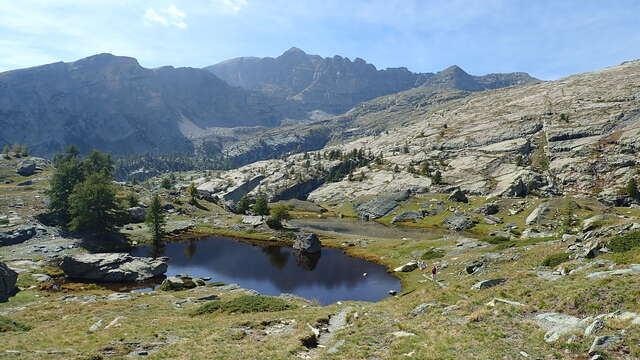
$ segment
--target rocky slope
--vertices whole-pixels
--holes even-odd
[[[0,141],[4,143],[25,143],[30,145],[33,153],[40,155],[50,155],[66,144],[76,143],[83,149],[97,148],[119,154],[140,153],[193,152],[192,139],[218,128],[279,125],[281,117],[277,103],[261,94],[229,86],[209,72],[200,69],[164,67],[155,69],[142,68],[134,58],[100,54],[70,63],[58,63],[0,73]]]
[[[310,192],[309,198],[320,201],[335,200],[368,194],[370,188],[379,191],[448,191],[453,186],[459,186],[468,193],[491,196],[523,196],[529,194],[550,195],[566,193],[597,194],[610,203],[622,204],[629,201],[620,191],[630,178],[637,175],[638,147],[640,136],[640,61],[633,61],[599,71],[573,76],[556,81],[468,94],[449,94],[448,101],[433,101],[434,92],[411,92],[376,99],[333,121],[347,123],[359,135],[326,148],[321,152],[337,149],[347,152],[358,149],[383,155],[384,164],[354,170],[357,181],[343,180],[326,184]],[[304,163],[302,155],[295,155],[282,160],[272,160],[250,165],[227,173],[218,181],[232,183],[239,187],[250,183],[249,190],[266,192],[274,197],[314,178],[321,179],[323,171],[313,172],[297,167]],[[322,157],[314,164],[317,154],[311,154],[311,168],[328,170],[333,164]],[[432,181],[438,171],[441,175],[444,185],[433,185]],[[208,191],[217,187],[205,182],[200,188]],[[380,127],[367,134],[363,129]],[[335,127],[347,134],[349,129]],[[294,133],[301,137],[299,129]]]
[[[371,99],[421,86],[474,91],[538,82],[526,73],[492,74],[481,76],[471,76],[458,67],[453,66],[439,73],[414,73],[405,68],[392,68],[381,70],[359,58],[353,60],[339,56],[324,58],[317,55],[310,55],[297,48],[292,48],[275,58],[242,57],[228,60],[206,68],[229,84],[293,100],[306,111],[320,110],[333,114],[343,113],[359,103]]]

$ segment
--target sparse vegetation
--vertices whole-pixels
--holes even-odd
[[[31,325],[26,325],[3,316],[0,316],[0,333],[8,332],[13,331],[28,331],[32,329]]]
[[[435,249],[432,248],[425,252],[421,257],[422,260],[430,260],[444,257],[445,256],[445,252],[443,250]]]
[[[630,232],[623,235],[617,236],[609,240],[607,247],[614,252],[625,252],[631,250],[635,248],[640,248],[640,231],[633,231],[635,232]]]
[[[235,314],[262,312],[274,312],[288,310],[296,308],[296,306],[276,297],[244,295],[227,301],[211,301],[195,309],[192,313],[193,316],[215,313],[237,313]]]
[[[554,267],[562,263],[566,262],[570,260],[570,254],[568,253],[556,253],[558,254],[553,254],[548,256],[542,261],[542,265],[545,266],[550,267]]]

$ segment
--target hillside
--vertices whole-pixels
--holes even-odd
[[[573,76],[556,81],[475,93],[430,91],[424,87],[376,99],[358,106],[344,115],[317,125],[298,126],[286,131],[275,129],[262,136],[260,143],[285,143],[294,150],[297,143],[304,150],[320,150],[319,153],[339,149],[346,153],[358,148],[384,157],[384,165],[363,167],[352,172],[364,175],[361,181],[343,180],[312,189],[311,198],[322,201],[356,196],[362,193],[375,193],[381,184],[386,191],[445,191],[453,186],[459,186],[468,193],[490,196],[523,196],[529,194],[556,195],[566,193],[597,195],[610,204],[628,204],[622,190],[628,180],[636,174],[640,120],[640,62],[634,61],[599,71]],[[253,191],[266,191],[274,196],[313,179],[321,180],[326,171],[311,172],[302,168],[304,154],[299,154],[280,160],[271,160],[249,165],[228,173],[236,187],[263,174],[267,175],[252,187]],[[324,160],[314,161],[318,156],[311,153],[311,169],[330,168],[332,164]],[[306,141],[321,138],[330,146],[305,148]],[[433,185],[431,179],[437,171],[442,175],[443,185]]]
[[[183,152],[192,153],[194,146],[190,139],[208,128],[225,128],[255,126],[277,126],[281,120],[276,103],[259,94],[232,87],[208,72],[198,69],[165,67],[154,69],[142,68],[134,58],[100,54],[70,63],[57,63],[31,68],[0,73],[0,139],[4,143],[24,143],[30,146],[34,154],[49,156],[68,144],[76,144],[84,151],[96,148],[117,154]]]
[[[359,58],[353,60],[339,56],[323,58],[317,55],[310,55],[297,48],[292,48],[275,58],[242,57],[228,60],[205,68],[232,85],[292,100],[307,111],[320,110],[332,114],[339,114],[345,112],[359,103],[378,97],[422,86],[446,89],[476,91],[531,83],[539,81],[525,73],[493,74],[482,76],[471,76],[455,65],[438,73],[414,73],[405,68],[392,68],[381,70]]]

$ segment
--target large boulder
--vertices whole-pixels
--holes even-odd
[[[407,211],[397,215],[392,219],[391,223],[404,222],[414,222],[423,219],[423,213],[418,211]]]
[[[29,176],[33,175],[36,171],[36,162],[32,160],[22,160],[18,165],[16,169],[16,171],[19,175],[24,176]]]
[[[580,319],[576,317],[559,313],[542,313],[535,316],[534,320],[540,328],[546,332],[544,338],[547,343],[551,343],[557,341],[561,336],[572,333],[582,332],[589,324],[590,319]]]
[[[472,287],[472,289],[478,290],[493,287],[499,285],[507,281],[506,279],[502,278],[496,278],[498,279],[483,280],[475,283]]]
[[[160,290],[169,291],[177,291],[181,290],[194,288],[198,286],[204,286],[205,284],[204,279],[195,278],[195,279],[188,275],[177,275],[168,277],[164,280],[160,286]]]
[[[301,233],[296,234],[296,238],[293,244],[293,248],[302,252],[307,253],[319,253],[321,250],[321,243],[316,234],[312,233],[301,232]]]
[[[549,212],[550,211],[549,204],[545,202],[546,203],[542,203],[535,208],[529,215],[526,219],[526,225],[532,225],[541,223],[544,219],[544,218]]]
[[[4,302],[15,293],[16,289],[16,283],[18,275],[16,272],[11,269],[5,264],[0,262],[0,302]]]
[[[99,253],[95,254],[86,254],[65,256],[61,264],[61,268],[67,277],[80,280],[96,281],[101,282],[122,282],[141,281],[153,278],[164,274],[167,270],[167,258],[159,258],[135,257],[126,253]]]
[[[457,188],[453,190],[453,192],[448,196],[448,200],[451,201],[459,202],[468,203],[468,199],[464,193],[460,188]]]
[[[457,212],[444,219],[443,223],[448,229],[456,231],[461,231],[469,229],[473,227],[478,222],[470,216],[461,212]]]
[[[383,217],[393,210],[398,206],[397,202],[393,199],[388,197],[377,197],[366,201],[357,206],[358,217],[365,220],[376,219]]]
[[[140,223],[145,221],[146,215],[147,212],[145,208],[137,206],[138,207],[132,207],[127,209],[130,221],[134,223]]]
[[[496,202],[492,202],[483,205],[473,210],[473,212],[474,212],[487,216],[496,214],[500,211],[499,204]]]
[[[36,227],[32,226],[20,226],[12,230],[0,232],[0,246],[5,246],[12,245],[20,243],[30,239],[36,235],[37,231]]]

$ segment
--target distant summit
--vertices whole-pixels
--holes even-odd
[[[473,76],[468,74],[458,66],[452,66],[438,73],[414,73],[403,67],[380,70],[359,57],[353,61],[337,55],[332,57],[323,58],[317,55],[310,55],[295,46],[275,58],[240,57],[225,61],[205,68],[231,85],[258,91],[281,98],[295,100],[306,110],[322,110],[329,113],[338,114],[346,111],[358,103],[382,96],[421,86],[472,91],[477,91],[515,85],[521,85],[539,81],[525,73],[497,74],[483,76]]]

